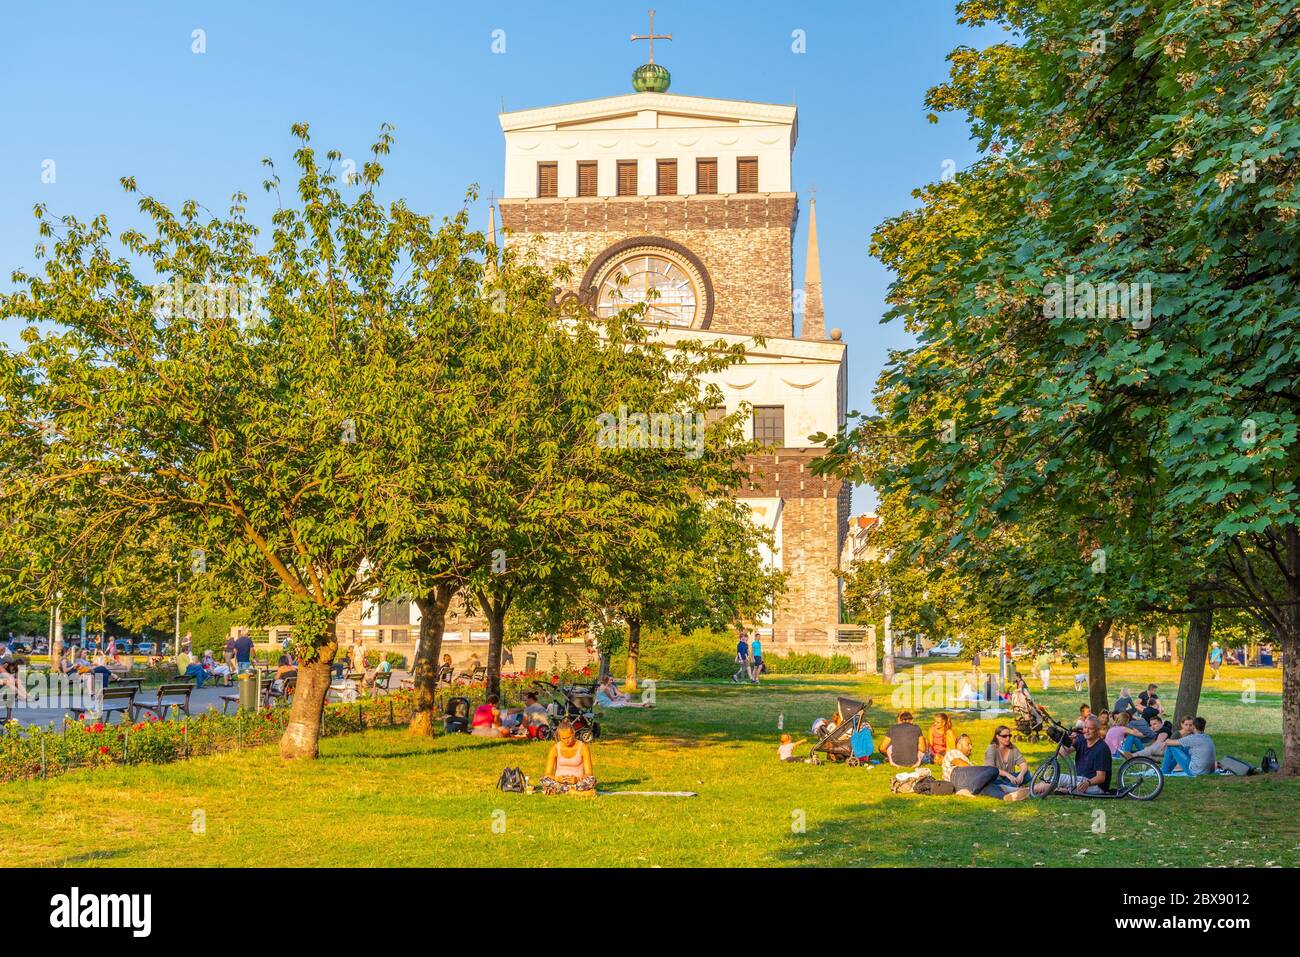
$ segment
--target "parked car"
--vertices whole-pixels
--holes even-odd
[[[155,653],[155,643],[150,641],[140,641],[135,647],[135,653],[141,655],[150,655]]]
[[[946,639],[929,648],[928,656],[933,657],[956,657],[960,655],[963,647],[962,642],[951,642]]]
[[[133,646],[132,641],[127,638],[117,638],[113,639],[116,649],[119,654],[131,654]]]

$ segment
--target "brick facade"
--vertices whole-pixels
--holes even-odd
[[[787,575],[788,590],[774,613],[772,643],[778,649],[785,644],[818,644],[833,640],[834,628],[839,622],[838,558],[846,535],[852,486],[839,478],[814,475],[810,467],[818,451],[792,448],[749,459],[750,474],[738,497],[778,497],[783,500],[781,564]]]
[[[662,237],[685,246],[702,262],[714,287],[715,307],[709,329],[765,336],[792,337],[792,243],[798,215],[797,198],[792,194],[735,194],[731,195],[500,200],[502,222],[512,247],[545,265],[570,264],[578,278],[597,255],[618,241],[640,236]]]

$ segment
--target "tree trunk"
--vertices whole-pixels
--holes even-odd
[[[504,636],[504,621],[510,602],[508,598],[484,594],[479,597],[479,603],[489,623],[489,643],[486,682],[488,695],[500,695],[501,662]]]
[[[280,754],[283,759],[316,759],[319,754],[318,746],[324,706],[330,685],[332,665],[338,649],[335,618],[330,620],[328,635],[318,647],[315,658],[310,661],[300,661],[298,668],[298,676],[288,722],[280,742]]]
[[[1194,607],[1205,601],[1207,607],[1192,614],[1189,620],[1173,720],[1177,723],[1183,716],[1195,716],[1198,710],[1213,622],[1213,612],[1207,597],[1193,590],[1188,602]]]
[[[1178,664],[1180,659],[1180,655],[1178,647],[1178,633],[1177,629],[1170,629],[1167,633],[1167,639],[1169,646],[1170,658],[1171,664]]]
[[[413,665],[415,708],[408,730],[411,735],[432,737],[436,721],[436,695],[439,665],[447,611],[457,587],[449,583],[436,585],[428,594],[416,601],[421,617],[417,650]]]
[[[1109,708],[1105,669],[1105,642],[1111,628],[1113,619],[1107,618],[1094,625],[1087,636],[1090,704],[1092,711],[1096,713]]]
[[[641,631],[641,621],[637,618],[628,618],[628,652],[627,669],[624,688],[627,692],[636,691],[638,674],[637,669],[639,657],[639,646]]]
[[[1283,693],[1283,746],[1282,773],[1288,776],[1300,776],[1300,526],[1288,525],[1285,530],[1286,546],[1286,587],[1284,593],[1287,604],[1280,612],[1285,626],[1278,635],[1283,653],[1282,681]]]

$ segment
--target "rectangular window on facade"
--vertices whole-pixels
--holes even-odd
[[[537,194],[539,198],[555,198],[558,194],[558,164],[554,162],[538,162],[538,179]]]
[[[676,195],[678,191],[677,182],[677,163],[675,159],[662,159],[657,161],[657,195]]]
[[[718,190],[717,165],[716,158],[702,159],[696,160],[696,192],[700,194],[716,194]]]
[[[784,406],[756,406],[753,411],[754,419],[754,439],[764,444],[779,447],[784,447]]]
[[[758,193],[758,159],[754,157],[743,157],[737,159],[737,193]]]
[[[617,196],[637,196],[637,160],[617,161]]]
[[[727,409],[724,407],[710,407],[705,414],[705,420],[706,428],[713,425],[727,416]]]
[[[378,613],[379,625],[383,626],[402,625],[407,625],[411,624],[410,617],[411,603],[407,601],[395,600],[381,602],[378,607]]]
[[[598,168],[596,161],[578,161],[577,166],[577,196],[582,197],[597,197],[597,172]]]

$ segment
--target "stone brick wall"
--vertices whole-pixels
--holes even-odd
[[[783,498],[781,564],[787,575],[788,589],[774,615],[772,644],[777,654],[787,644],[820,644],[831,640],[839,620],[838,557],[847,528],[851,487],[838,478],[814,475],[809,467],[818,450],[784,449],[775,453],[750,458],[750,476],[739,494]]]
[[[797,201],[793,194],[736,194],[700,196],[500,200],[502,220],[512,247],[548,266],[567,263],[574,269],[576,285],[587,265],[601,252],[620,240],[643,236],[661,237],[684,245],[702,261],[712,283],[716,301],[710,329],[756,335],[792,337],[792,238],[798,214]]]

